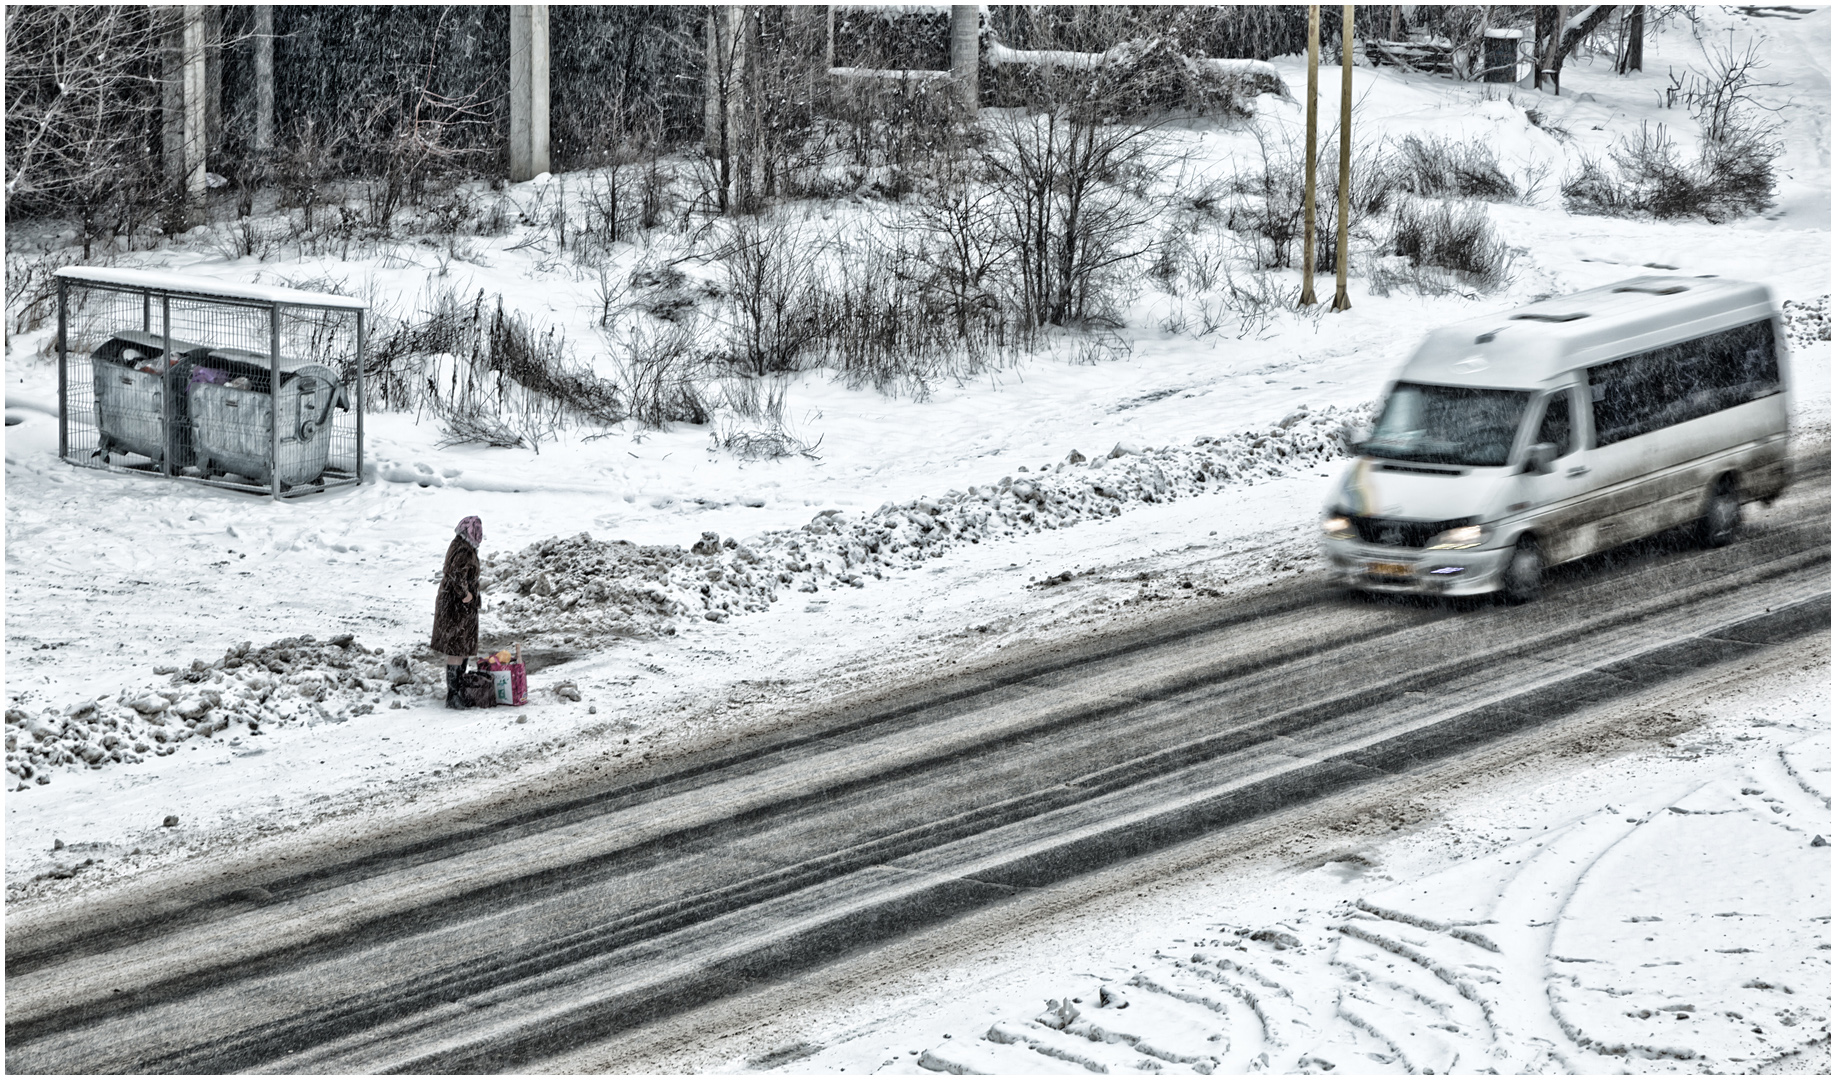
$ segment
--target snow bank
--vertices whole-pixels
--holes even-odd
[[[123,690],[117,695],[34,712],[12,707],[5,712],[7,790],[49,783],[56,766],[85,766],[94,769],[168,755],[189,739],[226,735],[237,746],[242,736],[259,737],[265,728],[340,722],[372,712],[387,699],[393,709],[429,691],[437,674],[402,652],[383,660],[384,649],[366,649],[348,633],[320,642],[310,635],[282,639],[258,648],[245,641],[211,663],[197,658],[184,667],[155,668],[155,673],[171,676],[165,686]]]
[[[1816,343],[1830,341],[1829,295],[1826,294],[1814,300],[1804,301],[1785,300],[1782,306],[1787,337],[1793,349],[1801,349]]]
[[[1345,410],[1330,406],[1318,411],[1299,409],[1266,431],[1196,439],[1192,446],[1141,449],[1118,443],[1107,455],[1090,460],[1074,450],[1065,461],[1034,474],[1025,467],[993,484],[883,506],[864,516],[827,509],[799,529],[773,530],[740,542],[708,531],[692,548],[596,540],[587,533],[542,541],[506,558],[488,558],[483,578],[487,592],[506,597],[496,603],[493,627],[526,639],[560,637],[563,643],[676,632],[676,620],[693,617],[715,622],[770,606],[782,590],[812,593],[845,585],[860,588],[865,578],[920,564],[961,545],[1067,527],[1120,514],[1131,506],[1163,502],[1250,480],[1280,476],[1349,454],[1347,428],[1369,415],[1369,405]]]

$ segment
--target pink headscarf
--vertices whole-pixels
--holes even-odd
[[[457,524],[456,531],[457,535],[463,537],[475,548],[481,544],[483,536],[483,528],[481,519],[476,516],[469,516],[464,518]]]

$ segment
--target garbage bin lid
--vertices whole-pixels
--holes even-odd
[[[272,367],[267,355],[239,349],[214,349],[198,362],[224,371],[232,376],[247,375],[259,378],[258,387],[265,392],[266,380],[272,376]],[[334,401],[341,408],[349,409],[349,396],[337,371],[326,365],[310,359],[281,357],[280,364],[282,386],[298,377],[307,376],[324,379],[334,387]]]
[[[101,359],[113,361],[120,360],[124,351],[130,348],[143,351],[143,355],[139,359],[153,359],[162,355],[167,341],[162,334],[137,330],[122,330],[116,332],[103,344],[95,349],[92,354]],[[182,356],[206,348],[200,345],[175,338],[171,341],[175,354]]]
[[[268,355],[247,350],[233,349],[211,349],[205,362],[211,366],[246,374],[271,375],[273,366]],[[308,368],[320,368],[326,376],[336,378],[335,371],[316,361],[303,358],[291,358],[282,356],[279,365],[283,382],[290,376],[298,374]]]

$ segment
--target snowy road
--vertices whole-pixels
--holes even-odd
[[[17,927],[8,960],[8,1069],[19,1072],[285,1070],[508,1069],[974,908],[1001,905],[1019,893],[1524,730],[1828,627],[1828,485],[1805,482],[1730,549],[1695,552],[1652,541],[1554,574],[1544,603],[1518,609],[1350,601],[1308,579],[1126,637],[1094,640],[1052,656],[939,683],[703,759],[689,759],[504,820],[480,815],[416,845],[254,873],[237,888],[114,899],[106,912],[72,906]]]

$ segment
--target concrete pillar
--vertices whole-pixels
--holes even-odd
[[[204,129],[207,152],[213,159],[220,155],[222,143],[222,48],[223,34],[222,27],[223,7],[216,5],[207,5],[202,8],[205,78],[205,122]]]
[[[980,7],[976,5],[951,5],[950,63],[952,72],[962,97],[963,107],[973,116],[979,107],[979,59]]]
[[[548,5],[510,5],[510,50],[511,54],[509,159],[510,179],[514,182],[525,181],[550,170],[549,137],[549,28]]]
[[[184,151],[183,20],[182,8],[167,6],[153,9],[153,18],[159,35],[161,111],[161,158],[166,192],[173,206],[182,207],[185,174]],[[182,209],[168,225],[180,225],[176,218],[182,216]]]
[[[203,223],[206,186],[207,111],[206,102],[208,83],[205,59],[205,17],[201,4],[159,9],[156,16],[160,27],[162,158],[168,196],[167,230],[182,231]]]
[[[188,218],[195,214],[197,222],[201,224],[207,189],[206,171],[209,130],[209,87],[207,54],[207,8],[203,5],[186,5],[184,11],[183,43],[184,183]]]
[[[265,165],[275,146],[274,55],[274,13],[272,5],[256,5],[254,9],[254,72],[256,99],[254,125],[254,146],[258,159]]]

